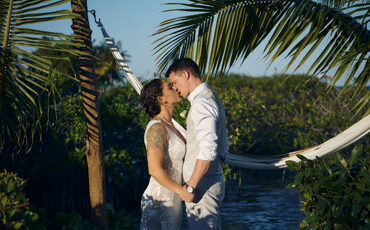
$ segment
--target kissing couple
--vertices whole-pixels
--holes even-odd
[[[147,154],[148,170],[151,177],[148,185],[142,197],[141,204],[142,217],[140,229],[144,230],[151,229],[175,230],[181,228],[182,210],[182,201],[185,202],[187,218],[189,229],[220,229],[220,206],[225,194],[225,182],[223,178],[223,171],[221,163],[227,151],[229,142],[226,127],[226,116],[221,102],[217,95],[210,89],[207,83],[202,82],[198,65],[192,59],[186,58],[175,60],[167,71],[166,76],[169,80],[154,79],[143,87],[140,98],[143,107],[152,119],[147,125],[144,138]],[[175,105],[182,101],[181,97],[189,100],[191,106],[186,119],[186,132],[181,132],[182,129],[172,122],[172,118]]]

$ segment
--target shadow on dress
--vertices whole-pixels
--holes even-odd
[[[174,229],[174,226],[180,226],[181,222],[181,217],[180,222],[174,217],[175,213],[173,211],[173,206],[168,206],[162,201],[155,200],[152,196],[146,196],[142,198],[141,205],[142,214],[141,219],[140,230],[149,230]]]

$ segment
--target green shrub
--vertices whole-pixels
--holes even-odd
[[[336,89],[327,94],[326,85],[316,81],[309,81],[306,85],[301,85],[309,78],[302,76],[293,76],[287,80],[282,76],[255,78],[233,75],[227,77],[210,80],[209,84],[218,94],[224,105],[227,115],[229,136],[231,143],[229,152],[240,154],[268,155],[285,153],[316,145],[334,136],[358,120],[360,116],[355,117],[351,120],[353,114],[350,110],[352,104],[351,97],[335,98],[339,91]],[[31,151],[27,154],[19,154],[13,157],[12,152],[1,152],[0,157],[0,167],[16,172],[23,178],[27,178],[27,196],[36,207],[46,209],[52,219],[58,212],[71,213],[75,209],[83,216],[88,216],[90,209],[89,200],[85,142],[86,129],[81,95],[63,95],[57,105],[57,118],[51,117],[43,127],[43,139],[35,142]],[[109,88],[100,98],[100,107],[102,127],[104,161],[106,173],[107,202],[113,204],[116,210],[129,210],[138,209],[142,193],[147,185],[149,177],[147,169],[146,155],[143,138],[145,128],[150,118],[141,108],[138,96],[130,85]],[[174,117],[179,123],[185,126],[185,119],[190,106],[188,100],[184,100],[175,108]],[[236,178],[241,171],[225,164],[225,174],[229,179]],[[365,145],[370,139],[365,137],[360,142]],[[185,111],[185,117],[180,115]]]
[[[351,156],[346,160],[338,153],[331,157],[325,160],[319,159],[315,161],[309,160],[300,155],[301,163],[288,162],[288,168],[296,173],[295,180],[287,187],[299,189],[299,196],[303,205],[302,210],[305,215],[304,221],[300,224],[300,228],[318,229],[370,229],[370,163],[369,152],[365,153],[361,147],[354,149]]]
[[[25,181],[18,177],[17,174],[5,171],[0,174],[0,225],[5,227],[5,229],[25,229],[31,226],[35,229],[39,228],[36,222],[40,216],[35,212],[33,211],[28,199],[23,192]],[[3,229],[2,226],[0,229]]]
[[[265,77],[255,78],[237,75],[229,76],[210,80],[209,84],[218,94],[224,105],[227,118],[227,125],[230,143],[229,149],[230,153],[260,156],[265,155],[278,155],[318,145],[333,137],[360,119],[362,115],[354,116],[350,109],[358,98],[352,98],[350,91],[338,101],[337,97],[340,91],[337,87],[328,93],[325,84],[316,79],[302,75],[292,75],[288,80],[286,75],[278,75],[271,77]],[[224,176],[230,179],[236,178],[245,170],[239,170],[231,166],[224,166]],[[369,144],[370,138],[366,137],[358,142],[365,144]]]
[[[108,204],[107,207],[108,227],[109,230],[129,230],[133,229],[133,225],[132,214],[126,214],[128,213],[124,210],[120,210],[116,212],[111,204]]]
[[[149,177],[147,169],[146,154],[143,138],[145,128],[150,119],[148,115],[141,109],[138,95],[131,86],[123,86],[125,87],[110,88],[100,99],[101,118],[103,134],[104,159],[106,174],[107,198],[107,202],[111,203],[117,209],[131,209],[140,203],[141,196],[147,185]]]
[[[337,134],[361,118],[361,115],[354,117],[350,109],[355,101],[348,95],[337,100],[339,90],[335,88],[328,94],[325,84],[306,76],[295,75],[287,79],[283,74],[272,77],[255,78],[233,75],[226,78],[212,79],[209,84],[218,94],[224,105],[227,117],[231,153],[261,155],[277,155],[310,147],[320,144]]]

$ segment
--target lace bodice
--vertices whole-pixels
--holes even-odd
[[[164,125],[168,133],[168,141],[166,145],[164,150],[163,161],[163,166],[170,177],[175,181],[180,184],[182,183],[182,170],[183,162],[185,154],[185,143],[170,129]],[[151,120],[147,125],[144,137],[145,146],[147,145],[146,138],[147,132],[149,128],[153,125],[157,123],[161,123],[161,120]],[[150,183],[157,183],[154,178],[150,178]]]

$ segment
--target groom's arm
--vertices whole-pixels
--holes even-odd
[[[208,170],[212,161],[208,160],[203,160],[197,159],[196,162],[192,175],[189,181],[182,188],[181,195],[180,193],[180,198],[186,202],[191,202],[195,199],[194,194],[191,194],[186,191],[186,187],[187,185],[192,187],[195,188],[196,188],[198,184],[206,173],[207,173]]]
[[[194,187],[192,188],[196,188],[198,184],[206,173],[208,172],[210,165],[212,161],[210,160],[205,160],[197,159],[196,162],[192,175],[190,179],[187,183],[188,185]]]
[[[189,181],[186,183],[190,186],[196,188],[204,176],[208,171],[212,161],[217,158],[217,139],[216,124],[219,114],[219,112],[216,104],[213,100],[202,98],[194,104],[194,108],[192,112],[191,117],[195,125],[196,137],[197,143],[199,146],[199,153],[196,161],[195,166]],[[185,190],[185,187],[183,187],[183,191]]]

